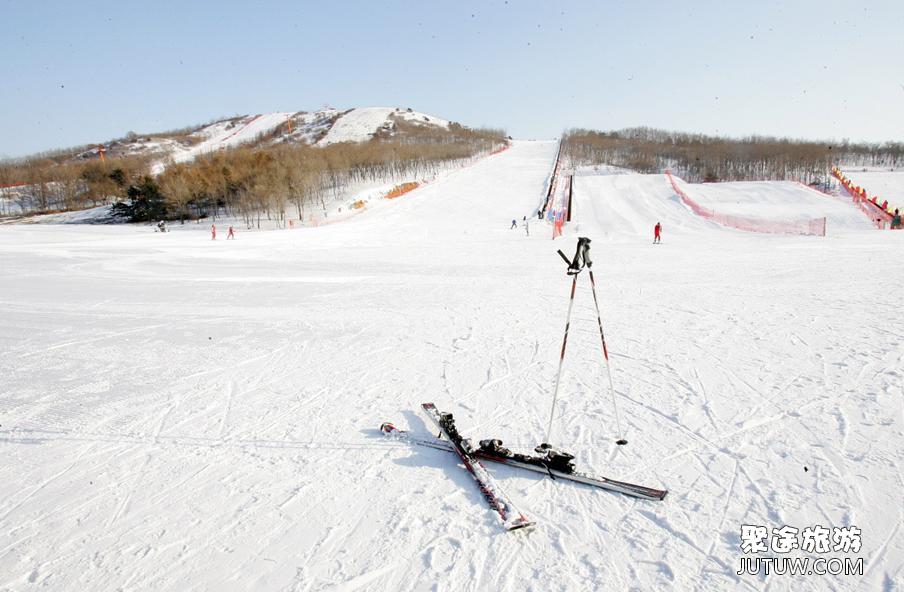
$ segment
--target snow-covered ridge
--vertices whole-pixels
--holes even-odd
[[[342,142],[358,142],[368,140],[381,130],[392,131],[394,124],[393,119],[401,119],[411,123],[448,128],[448,121],[408,109],[404,110],[396,108],[376,107],[354,109],[342,115],[318,144],[325,145]]]
[[[342,110],[326,107],[312,112],[277,112],[240,116],[221,120],[198,128],[185,134],[138,136],[109,143],[104,149],[109,156],[127,156],[148,155],[158,159],[151,169],[158,174],[169,163],[188,162],[200,155],[238,146],[255,144],[300,143],[323,146],[343,142],[366,142],[379,133],[393,135],[396,121],[402,120],[410,123],[448,129],[449,121],[409,109],[381,107],[370,107]],[[81,159],[99,158],[101,147],[96,147],[77,155]]]

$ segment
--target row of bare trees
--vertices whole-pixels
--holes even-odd
[[[387,140],[376,139],[365,143],[343,143],[322,147],[280,144],[267,148],[241,148],[203,156],[192,163],[169,166],[158,180],[162,194],[167,198],[169,217],[182,219],[200,216],[237,215],[242,217],[248,226],[259,226],[263,216],[283,226],[287,211],[292,211],[298,219],[305,219],[311,212],[325,210],[328,201],[337,198],[344,188],[357,183],[376,182],[395,182],[430,177],[444,168],[495,149],[504,143],[503,136],[464,129],[461,133],[446,132],[442,142],[412,141],[412,134],[396,136]]]
[[[83,161],[74,159],[59,163],[51,158],[36,158],[15,162],[0,163],[0,214],[28,214],[82,209],[103,204],[115,199],[125,197],[125,187],[149,171],[147,158],[132,157],[116,159]]]
[[[415,124],[398,120],[393,134],[363,143],[343,143],[322,147],[285,143],[244,147],[205,155],[189,163],[170,164],[156,177],[150,176],[150,159],[133,156],[90,160],[71,159],[61,162],[46,157],[0,164],[0,186],[19,185],[13,188],[0,189],[0,198],[16,199],[19,212],[27,213],[77,209],[112,201],[152,200],[140,208],[141,219],[154,217],[183,220],[224,214],[241,216],[249,226],[259,226],[263,216],[283,226],[287,211],[293,211],[300,220],[316,208],[325,209],[328,201],[337,197],[351,184],[376,181],[397,182],[430,177],[440,170],[502,146],[506,142],[503,130],[473,130],[452,124],[449,128]]]
[[[904,143],[858,144],[845,141],[838,144],[781,138],[754,136],[739,139],[673,132],[642,127],[607,132],[573,129],[564,136],[564,153],[574,165],[609,164],[647,173],[655,173],[670,169],[676,174],[692,182],[751,180],[797,180],[805,183],[829,184],[831,166],[843,162],[850,165],[897,167],[904,166]]]

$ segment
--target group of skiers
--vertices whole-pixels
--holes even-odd
[[[235,239],[235,235],[233,226],[229,225],[227,235],[227,240],[231,239]],[[215,224],[211,224],[211,239],[216,241],[216,228]]]
[[[654,227],[654,237],[653,244],[661,244],[662,225],[658,220]],[[529,223],[526,216],[524,216],[522,222],[527,236],[529,236]],[[516,219],[512,219],[510,229],[515,229],[518,223]],[[538,211],[538,218],[542,220],[542,211]],[[900,218],[896,209],[896,214],[898,222],[900,226]],[[895,227],[893,222],[893,228]]]
[[[525,230],[527,236],[530,236],[529,229],[529,223],[526,216],[524,216],[522,221],[522,225]],[[513,219],[509,230],[517,228],[517,220]]]
[[[165,221],[162,220],[157,223],[155,228],[155,232],[165,233],[169,231]],[[230,225],[227,232],[227,240],[231,239],[235,239],[235,234],[234,227]],[[212,224],[210,228],[211,236],[211,240],[216,240],[217,230],[215,224]]]

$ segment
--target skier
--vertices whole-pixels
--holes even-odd
[[[900,229],[902,224],[901,215],[899,209],[895,208],[893,217],[891,225],[891,229]]]
[[[214,224],[212,224],[211,227],[211,236],[212,240],[215,240],[216,238],[216,228]]]
[[[660,222],[657,222],[654,228],[654,244],[662,243],[661,242],[661,233],[662,227]]]
[[[228,229],[227,238],[227,240],[231,239],[235,239],[235,236],[233,226],[230,225]]]
[[[542,210],[538,210],[537,215],[538,219],[541,220],[542,220],[543,216],[543,212]]]
[[[157,231],[163,233],[167,232],[165,221],[160,221],[158,222],[157,227]]]
[[[529,223],[526,216],[524,216],[523,219],[523,226],[525,230],[526,234],[526,236],[529,236]]]
[[[516,219],[512,219],[512,223],[510,229],[510,230],[515,228],[517,225]]]

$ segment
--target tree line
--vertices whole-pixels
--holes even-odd
[[[659,173],[668,169],[689,182],[760,180],[795,180],[810,184],[829,185],[831,166],[843,162],[847,165],[897,167],[904,165],[904,143],[834,143],[759,136],[751,136],[738,139],[639,127],[607,132],[578,129],[569,130],[563,137],[563,151],[573,165],[609,164],[645,173]]]
[[[107,203],[119,197],[125,197],[125,187],[149,172],[149,162],[147,157],[136,157],[108,159],[105,163],[98,159],[87,161],[75,159],[59,162],[52,158],[42,156],[15,162],[0,163],[0,197],[6,202],[0,210],[0,214],[19,213],[24,214],[41,213],[82,209]]]
[[[150,174],[152,158],[127,156],[88,160],[71,159],[61,163],[49,158],[37,158],[19,162],[0,163],[0,187],[16,183],[25,185],[16,194],[25,213],[77,209],[115,200],[114,213],[133,221],[182,220],[229,215],[241,217],[249,227],[260,225],[262,218],[284,225],[289,212],[302,220],[317,210],[325,210],[329,201],[340,196],[343,189],[354,183],[377,181],[393,182],[430,177],[442,169],[498,148],[506,142],[503,130],[471,129],[453,123],[448,127],[426,126],[395,119],[393,134],[377,134],[371,141],[362,143],[340,143],[322,147],[284,143],[241,147],[203,155],[188,163],[171,163],[157,176]]]

